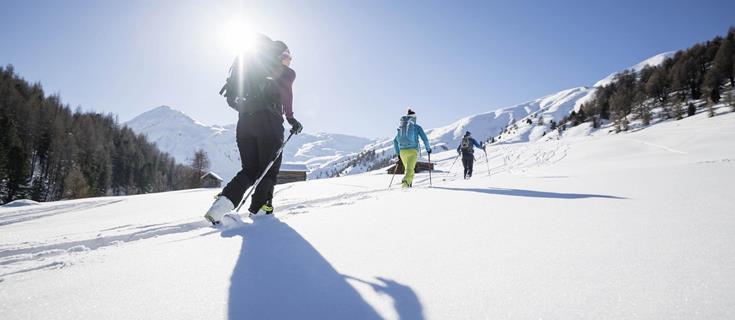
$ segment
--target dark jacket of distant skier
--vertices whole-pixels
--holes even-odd
[[[295,71],[289,67],[292,58],[289,48],[281,41],[274,41],[264,35],[258,35],[255,48],[247,54],[242,54],[236,58],[230,70],[230,75],[220,93],[226,97],[228,105],[239,113],[236,135],[236,140],[241,159],[242,169],[225,187],[204,217],[214,224],[219,223],[224,215],[239,205],[246,190],[253,185],[271,161],[275,162],[254,191],[248,211],[252,214],[262,213],[269,214],[273,212],[271,200],[282,158],[273,159],[284,142],[283,114],[292,127],[291,132],[296,135],[302,131],[302,125],[294,118],[292,85],[295,79]]]
[[[424,146],[428,154],[432,152],[428,139],[422,127],[416,123],[416,113],[409,108],[406,115],[401,117],[400,121],[400,125],[397,131],[396,137],[394,139],[394,150],[399,159],[403,163],[405,170],[404,178],[402,180],[402,187],[407,188],[412,187],[412,183],[414,178],[415,168],[418,159],[419,137],[423,140]]]
[[[474,157],[474,147],[476,147],[485,150],[485,145],[477,142],[471,135],[470,131],[467,131],[461,141],[457,149],[458,154],[462,154],[462,161],[464,169],[464,179],[469,179],[472,175],[473,171]]]

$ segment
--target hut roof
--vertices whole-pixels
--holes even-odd
[[[205,177],[210,176],[220,181],[224,181],[223,180],[220,176],[215,173],[211,171],[208,172],[200,177],[200,179],[204,179]]]
[[[303,163],[282,163],[280,169],[282,171],[303,172],[307,172],[309,171],[307,166]]]

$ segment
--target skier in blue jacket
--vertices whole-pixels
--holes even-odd
[[[458,154],[462,154],[462,161],[464,168],[464,179],[469,179],[472,175],[473,171],[474,157],[474,146],[485,151],[485,145],[477,142],[471,135],[470,131],[467,131],[462,139],[460,144],[457,149]]]
[[[402,183],[402,188],[408,188],[412,186],[415,171],[415,167],[418,160],[419,138],[421,138],[428,154],[432,152],[428,139],[422,127],[416,123],[416,115],[414,111],[409,108],[406,115],[401,117],[400,126],[397,130],[398,131],[394,140],[394,148],[396,155],[399,155],[399,159],[403,164],[405,169],[405,173]]]

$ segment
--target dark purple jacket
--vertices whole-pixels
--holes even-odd
[[[285,65],[283,71],[279,77],[276,81],[278,85],[278,90],[280,95],[281,101],[283,108],[283,112],[287,118],[293,118],[293,95],[292,86],[295,79],[296,75],[294,70],[286,66]]]

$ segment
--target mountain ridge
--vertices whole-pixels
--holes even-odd
[[[591,86],[582,86],[566,89],[518,104],[463,117],[447,125],[425,130],[434,148],[451,149],[467,131],[472,132],[474,137],[483,141],[494,139],[502,143],[530,142],[539,140],[552,131],[552,121],[558,123],[560,119],[579,109],[582,104],[592,99],[598,87],[611,83],[620,71],[608,75]],[[206,125],[169,106],[161,106],[143,113],[126,123],[136,132],[145,134],[163,150],[171,154],[179,161],[185,161],[187,156],[193,153],[195,145],[207,150],[215,171],[220,170],[227,180],[240,169],[239,156],[235,142],[235,125]],[[342,134],[327,133],[303,134],[294,137],[284,151],[284,162],[304,162],[309,168],[309,179],[361,173],[387,163],[393,156],[392,138],[371,139]],[[646,66],[656,66],[676,53],[670,50],[653,56],[623,70],[639,71]],[[183,131],[172,124],[192,127]],[[162,119],[168,115],[179,122]],[[174,137],[189,135],[189,140]],[[177,132],[172,138],[171,132]],[[201,141],[211,141],[206,144]]]
[[[177,161],[186,163],[197,149],[203,149],[207,153],[211,163],[211,169],[219,174],[227,181],[241,169],[240,156],[236,144],[236,125],[207,125],[170,106],[163,105],[144,112],[125,123],[130,128],[138,134],[144,134],[162,150],[172,155]],[[293,137],[284,150],[284,162],[300,162],[306,164],[310,169],[318,167],[334,158],[359,151],[374,140],[366,138],[341,134],[319,132],[317,133],[302,133]]]

